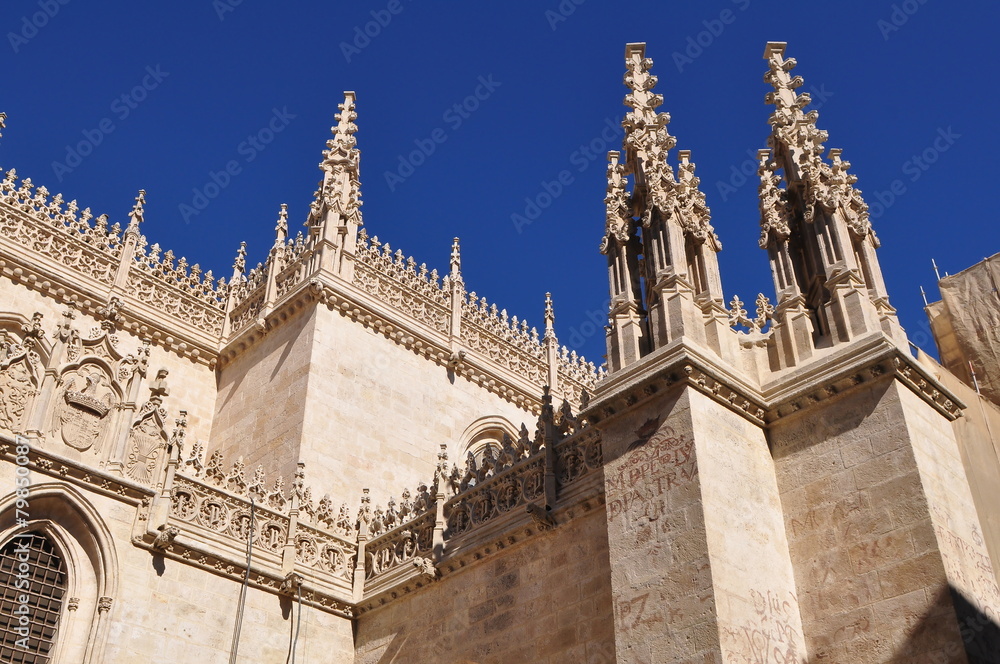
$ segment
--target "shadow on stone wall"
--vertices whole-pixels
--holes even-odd
[[[992,617],[983,613],[960,592],[954,588],[950,588],[950,594],[969,664],[1000,664],[1000,626],[997,622],[996,607],[992,607]]]

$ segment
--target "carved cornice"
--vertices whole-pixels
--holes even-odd
[[[177,536],[169,546],[161,550],[154,548],[152,537],[136,535],[131,542],[137,547],[199,569],[242,583],[246,575],[246,561],[228,557],[218,551],[211,551],[181,535]],[[322,591],[304,582],[301,591],[302,604],[349,619],[355,617],[355,610],[351,603],[344,598]],[[258,565],[251,565],[248,586],[276,595],[282,594],[282,585],[286,577],[280,573],[280,564],[273,569],[265,569]]]
[[[79,462],[47,450],[36,447],[32,441],[30,448],[28,467],[34,472],[49,476],[124,502],[135,506],[156,493],[154,489],[126,478],[84,465]],[[15,453],[16,439],[0,433],[0,458],[15,464]]]
[[[689,345],[673,344],[603,381],[581,417],[594,424],[629,411],[658,395],[685,386],[690,386],[759,426],[767,426],[780,419],[863,384],[895,377],[949,421],[957,419],[965,406],[958,397],[939,382],[925,369],[881,334],[877,333],[810,362],[800,369],[785,372],[768,384],[758,386],[723,366],[719,360]]]
[[[581,417],[594,424],[628,411],[657,396],[684,386],[690,386],[758,425],[765,425],[766,404],[759,392],[746,377],[740,376],[713,360],[708,352],[675,342],[647,356],[642,360],[611,376],[600,384],[587,409],[581,413]]]
[[[201,364],[214,367],[217,355],[218,340],[176,319],[165,317],[163,311],[137,299],[130,294],[121,292],[60,266],[33,264],[24,252],[13,253],[16,249],[7,245],[4,238],[0,235],[0,273],[15,283],[36,291],[62,304],[71,303],[81,312],[100,320],[100,311],[116,296],[125,305],[119,315],[121,319],[120,329],[141,338],[151,338],[154,344]]]

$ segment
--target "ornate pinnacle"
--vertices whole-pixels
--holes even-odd
[[[140,189],[135,199],[135,203],[132,210],[129,214],[130,222],[126,230],[126,235],[132,234],[139,235],[139,224],[144,221],[145,190]]]
[[[6,113],[2,112],[0,112],[0,130],[2,130],[6,128],[5,121],[7,117]],[[2,137],[2,131],[0,131],[0,137]]]
[[[450,276],[453,282],[456,280],[461,280],[461,263],[460,242],[460,238],[455,237],[452,244],[450,260]]]
[[[710,223],[711,214],[706,202],[705,194],[699,189],[700,179],[695,174],[695,164],[690,160],[691,154],[690,150],[679,150],[678,155],[680,162],[678,169],[678,184],[676,188],[678,205],[682,212],[680,221],[682,226],[701,243],[711,238],[713,248],[717,251],[721,250],[721,244]]]
[[[244,273],[246,265],[246,248],[247,244],[244,240],[240,244],[233,266],[234,274],[233,281],[235,281],[238,276]]]
[[[551,293],[545,293],[545,310],[544,314],[545,324],[545,330],[544,339],[546,340],[555,339],[554,323],[555,317]]]
[[[767,248],[771,240],[772,235],[779,240],[787,239],[791,233],[791,213],[786,190],[779,187],[782,178],[776,173],[777,165],[771,158],[771,151],[766,149],[758,150],[758,171],[760,182],[758,189],[761,232],[759,242],[760,248]]]
[[[333,135],[327,142],[327,148],[323,153],[323,159],[319,166],[325,174],[315,199],[311,205],[307,225],[315,228],[322,225],[324,208],[341,218],[341,222],[350,221],[360,226],[362,222],[360,208],[362,204],[360,189],[359,170],[360,152],[356,147],[356,140],[353,134],[358,130],[354,122],[357,117],[355,110],[355,93],[347,90],[344,102],[338,105],[340,112],[334,115],[339,124],[330,128]]]
[[[795,58],[784,58],[786,42],[768,42],[763,56],[768,62],[769,69],[763,79],[775,89],[766,95],[765,102],[774,105],[775,109],[768,122],[773,126],[772,147],[777,147],[776,143],[783,143],[787,148],[800,150],[804,153],[795,157],[801,168],[808,172],[819,161],[823,142],[827,139],[828,134],[816,128],[817,111],[812,111],[807,114],[802,111],[811,101],[810,95],[794,92],[804,83],[801,76],[792,77],[789,73],[797,64]]]
[[[627,71],[623,81],[630,91],[623,102],[632,109],[627,115],[623,123],[627,132],[649,128],[665,127],[669,120],[669,114],[659,114],[654,110],[663,103],[663,96],[650,92],[659,80],[649,72],[653,64],[652,59],[645,57],[645,43],[631,43],[626,46],[625,54]]]
[[[626,45],[626,73],[623,81],[630,91],[624,99],[624,104],[632,109],[626,115],[622,123],[625,132],[624,145],[627,151],[626,164],[637,177],[637,185],[646,183],[654,197],[664,192],[654,191],[665,186],[669,189],[669,183],[673,181],[672,170],[666,163],[667,152],[675,146],[675,139],[666,131],[670,118],[669,114],[655,112],[663,101],[662,95],[651,93],[652,88],[657,84],[657,77],[649,73],[654,61],[645,56],[645,43],[635,43]]]
[[[334,115],[338,125],[331,127],[332,138],[327,141],[327,148],[324,152],[324,160],[319,167],[327,171],[331,170],[338,164],[355,163],[358,156],[355,134],[358,128],[354,121],[358,117],[355,111],[355,101],[356,97],[354,91],[345,91],[345,101],[337,106],[340,112]]]
[[[625,171],[625,166],[619,162],[620,153],[616,151],[608,152],[606,207],[606,232],[600,248],[601,252],[607,254],[610,240],[614,239],[621,243],[627,242],[630,228],[631,217],[629,196],[626,190]]]
[[[275,229],[276,233],[275,246],[282,246],[287,238],[288,230],[288,224],[287,220],[288,216],[287,209],[287,204],[281,203],[279,214]]]

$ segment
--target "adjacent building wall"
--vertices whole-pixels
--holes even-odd
[[[596,510],[446,577],[381,609],[361,615],[357,627],[357,664],[413,663],[470,664],[615,664],[615,653],[606,516],[603,510]]]

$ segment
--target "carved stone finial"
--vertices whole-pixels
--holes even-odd
[[[606,231],[600,247],[601,253],[607,254],[612,240],[616,240],[620,244],[627,242],[632,221],[631,202],[626,189],[626,166],[619,161],[621,154],[617,151],[608,151],[607,184],[605,201],[606,207]]]
[[[126,231],[126,235],[134,235],[138,236],[139,232],[139,226],[144,220],[145,190],[140,189],[135,199],[135,203],[129,215],[130,221]]]
[[[241,275],[244,273],[246,266],[246,250],[247,242],[241,242],[233,265],[234,273],[234,281],[237,275]]]
[[[6,128],[6,124],[5,123],[7,116],[5,112],[0,112],[0,138],[2,138],[2,130]]]
[[[300,461],[297,464],[296,470],[294,474],[293,485],[293,489],[300,501],[304,498],[305,492],[304,480],[305,476],[305,463]]]
[[[63,311],[60,322],[57,327],[56,335],[59,340],[65,343],[70,341],[75,333],[72,322],[76,316],[73,310],[73,303],[67,303],[67,309]]]
[[[450,259],[450,276],[452,280],[461,279],[461,263],[460,238],[454,237],[452,245]]]
[[[288,224],[287,220],[288,216],[287,209],[287,204],[283,203],[280,206],[279,214],[275,229],[276,235],[275,242],[275,246],[279,247],[283,245],[287,238],[288,232]]]
[[[547,292],[545,295],[545,310],[544,312],[545,328],[544,340],[553,340],[556,338],[554,328],[555,317],[551,293]]]
[[[334,116],[339,123],[330,129],[333,135],[327,142],[319,168],[324,172],[324,179],[316,193],[306,222],[313,232],[319,232],[325,223],[327,212],[339,218],[339,224],[353,223],[360,227],[363,223],[360,209],[362,205],[359,174],[360,152],[357,148],[354,135],[357,130],[354,92],[347,90],[343,104],[338,105],[340,112]]]
[[[175,427],[172,432],[170,442],[177,448],[178,459],[182,453],[186,436],[187,418],[187,410],[179,410],[179,417],[175,419]]]
[[[370,490],[364,487],[358,514],[358,524],[367,524],[371,522],[371,505]]]
[[[157,406],[161,405],[164,397],[169,396],[169,388],[166,382],[166,378],[169,373],[167,369],[162,368],[157,371],[156,377],[150,386],[150,393],[149,402]]]

